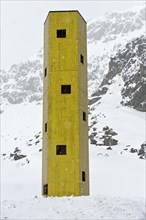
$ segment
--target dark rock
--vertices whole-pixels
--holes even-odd
[[[41,150],[43,149],[39,149],[39,152],[43,151]]]
[[[103,131],[109,130],[109,127],[107,126],[105,127],[103,127]]]
[[[14,160],[19,160],[27,156],[25,155],[21,155],[15,154],[14,156]]]
[[[106,94],[106,93],[108,89],[107,87],[100,87],[100,89],[99,89],[94,93],[90,96],[92,97],[97,96],[100,96]]]
[[[97,121],[93,121],[90,127],[93,127],[96,123],[97,125]]]
[[[88,105],[92,105],[93,104],[101,99],[101,97],[95,97],[97,98],[89,99],[88,100]]]
[[[97,132],[92,132],[92,134],[94,137],[97,136]]]
[[[35,142],[35,146],[36,145],[41,142],[38,140]]]
[[[90,143],[94,145],[98,144],[97,143],[97,142],[94,138],[90,138]]]
[[[21,152],[19,148],[17,146],[14,151],[14,153]]]
[[[113,136],[118,135],[116,132],[112,131],[111,132],[110,134]]]
[[[103,144],[99,143],[95,144],[98,146],[103,146]]]
[[[112,84],[111,83],[109,79],[108,80],[108,75],[106,75],[106,76],[103,80],[101,84],[101,86],[108,85]]]
[[[126,97],[130,97],[130,100],[126,103],[124,103],[128,106],[132,107],[137,110],[145,112],[146,110],[146,91],[145,93],[146,84],[145,84],[141,82],[140,85],[136,84],[138,85],[134,88],[126,88],[122,94],[122,95]]]
[[[117,145],[118,141],[119,140],[113,139],[110,137],[106,137],[104,140],[104,145],[106,146],[110,146]]]
[[[131,153],[135,153],[139,150],[132,148],[131,148],[130,151]]]
[[[145,156],[140,156],[139,159],[145,159]]]
[[[143,155],[144,153],[143,149],[139,149],[138,154],[139,155]]]
[[[118,134],[112,130],[114,129],[108,129],[110,130],[106,130],[105,133],[107,135],[109,135],[114,136]]]
[[[126,147],[130,147],[130,145],[126,145]]]
[[[144,142],[141,146],[141,147],[138,152],[138,155],[146,155],[146,144]]]
[[[26,162],[29,163],[30,163],[30,160],[26,159]]]
[[[146,86],[146,58],[145,54],[146,48],[146,39],[144,35],[134,39],[126,44],[125,48],[122,48],[124,49],[118,51],[117,54],[110,58],[109,67],[107,74],[104,77],[98,90],[92,94],[93,97],[98,96],[102,97],[107,91],[108,90],[106,86],[106,85],[110,85],[114,81],[114,77],[119,74],[123,79],[124,83],[125,83],[123,88],[121,89],[122,99],[121,103],[122,105],[131,107],[139,111],[141,111],[146,112],[146,94],[145,90]]]
[[[146,148],[146,143],[144,143],[141,145],[141,149],[142,147],[143,149]]]
[[[108,147],[107,150],[112,150],[112,148],[110,147]]]

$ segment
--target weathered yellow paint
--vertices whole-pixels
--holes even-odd
[[[50,12],[45,22],[44,31],[44,73],[47,67],[47,75],[44,79],[43,110],[43,150],[42,185],[48,184],[48,196],[52,196],[89,195],[89,172],[88,139],[88,120],[83,121],[83,111],[86,112],[86,119],[88,118],[87,101],[87,54],[86,31],[86,23],[78,11],[64,11],[58,12]],[[67,149],[67,155],[56,155],[56,145],[66,145]],[[61,94],[61,85],[71,85],[71,94]],[[59,29],[66,29],[66,38],[56,38],[56,32]],[[82,171],[86,172],[86,181],[82,181]],[[84,55],[84,65],[80,61],[80,54]],[[45,123],[47,123],[47,132],[45,132]]]

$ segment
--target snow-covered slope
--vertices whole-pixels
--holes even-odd
[[[114,79],[112,85],[109,86],[106,94],[98,101],[90,106],[89,122],[90,126],[90,143],[91,143],[97,146],[106,146],[106,148],[114,144],[110,144],[110,142],[106,144],[104,142],[106,138],[107,141],[109,137],[111,140],[115,139],[119,142],[113,146],[112,148],[122,154],[126,154],[130,152],[133,147],[136,150],[133,156],[138,156],[138,151],[141,147],[145,140],[145,112],[139,112],[133,109],[128,108],[121,105],[122,96],[121,95],[121,89],[124,83],[121,76],[117,75]],[[107,126],[114,130],[115,134],[110,133],[105,136],[105,131]]]
[[[110,197],[98,195],[99,196],[87,197],[72,197],[66,198],[68,197],[59,198],[51,197],[46,199],[34,197],[34,198],[28,200],[18,201],[12,201],[10,202],[4,201],[3,205],[5,211],[3,215],[3,219],[18,219],[16,220],[23,219],[52,219],[80,219],[78,220],[85,219],[99,219],[97,220],[103,219],[108,220],[112,219],[121,220],[121,219],[126,220],[135,220],[133,219],[143,220],[145,219],[145,215],[144,211],[145,207],[143,202],[137,199],[137,200],[124,199],[119,197]]]
[[[97,100],[101,99],[102,95],[104,95],[108,90],[113,81],[115,76],[117,75],[122,78],[122,79],[124,83],[122,87],[121,88],[121,92],[122,98],[121,103],[124,105],[132,107],[140,111],[146,111],[146,95],[145,91],[146,83],[146,39],[143,35],[140,37],[138,37],[127,43],[123,49],[118,51],[115,55],[110,58],[109,64],[108,71],[99,87],[96,92],[95,92],[91,95],[92,99],[90,99],[90,104],[91,104]]]
[[[112,150],[108,150],[106,146],[98,146],[89,144],[90,168],[90,196],[54,198],[52,197],[46,199],[41,197],[41,124],[42,106],[34,103],[13,105],[3,112],[1,124],[2,131],[1,168],[1,184],[2,214],[1,212],[2,219],[91,219],[145,219],[145,160],[138,159],[137,153],[128,153],[122,149],[127,146],[129,152],[130,148],[126,145],[131,145],[130,147],[138,147],[144,137],[143,130],[144,123],[143,122],[144,113],[129,109],[128,107],[121,107],[119,97],[117,92],[116,96],[112,96],[113,94],[106,94],[102,103],[96,110],[96,102],[93,106],[95,113],[94,115],[98,115],[97,127],[92,127],[91,130],[96,128],[98,134],[102,134],[100,132],[105,125],[112,127],[118,134],[118,138],[119,142],[117,146],[112,146]],[[23,159],[16,159],[12,155],[17,147],[21,152],[16,151],[18,156],[25,155]],[[117,89],[116,82],[113,85],[113,90]],[[136,127],[130,125],[134,123]],[[92,123],[91,118],[90,127]]]
[[[132,40],[134,38],[140,37],[141,35],[145,35],[146,16],[145,11],[146,9],[144,4],[139,6],[125,12],[115,12],[108,14],[104,17],[99,18],[92,21],[88,24],[88,62],[89,66],[88,70],[89,76],[89,83],[88,81],[89,89],[89,95],[96,91],[107,73],[108,73],[108,66],[110,59],[110,57],[115,55],[119,49],[123,49],[127,42]]]
[[[43,58],[42,49],[41,49],[36,56],[31,57],[28,59],[18,64],[16,64],[12,65],[8,72],[6,72],[3,70],[0,71],[1,79],[1,112],[3,112],[7,105],[12,104],[19,104],[23,102],[36,102],[34,101],[40,102],[42,99],[42,76],[43,78],[42,72],[42,68]]]

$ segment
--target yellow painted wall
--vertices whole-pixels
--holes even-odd
[[[81,174],[83,168],[87,173],[88,171],[88,121],[82,123],[82,109],[87,112],[87,100],[80,100],[83,99],[87,99],[87,76],[82,77],[80,71],[87,75],[87,66],[85,61],[84,70],[80,70],[80,56],[79,52],[80,48],[85,47],[84,52],[86,61],[86,35],[85,22],[77,11],[66,12],[50,12],[45,23],[44,54],[44,70],[47,66],[48,73],[44,80],[44,96],[43,119],[43,127],[46,120],[47,121],[48,127],[47,135],[43,128],[43,159],[48,162],[43,162],[43,181],[42,185],[46,184],[46,178],[47,176],[48,190],[48,196],[65,196],[87,194],[89,193],[88,181],[88,172],[87,174],[87,180],[82,185]],[[60,145],[62,144],[67,146],[67,155],[56,155],[56,145]],[[61,94],[61,85],[71,85],[71,94]],[[56,38],[56,32],[59,29],[66,29],[66,38]],[[83,39],[79,37],[80,28],[85,28],[82,33]],[[86,86],[84,94],[79,90],[84,90]],[[84,163],[84,155],[87,161]],[[79,22],[80,18],[83,22]],[[83,145],[80,144],[83,140]],[[81,44],[82,40],[85,42]]]

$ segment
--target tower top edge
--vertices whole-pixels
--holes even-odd
[[[49,11],[44,23],[44,25],[46,21],[50,14],[55,13],[67,13],[69,12],[74,13],[72,12],[77,13],[81,16],[85,23],[87,23],[83,16],[81,14],[78,10],[62,10],[60,11]]]

